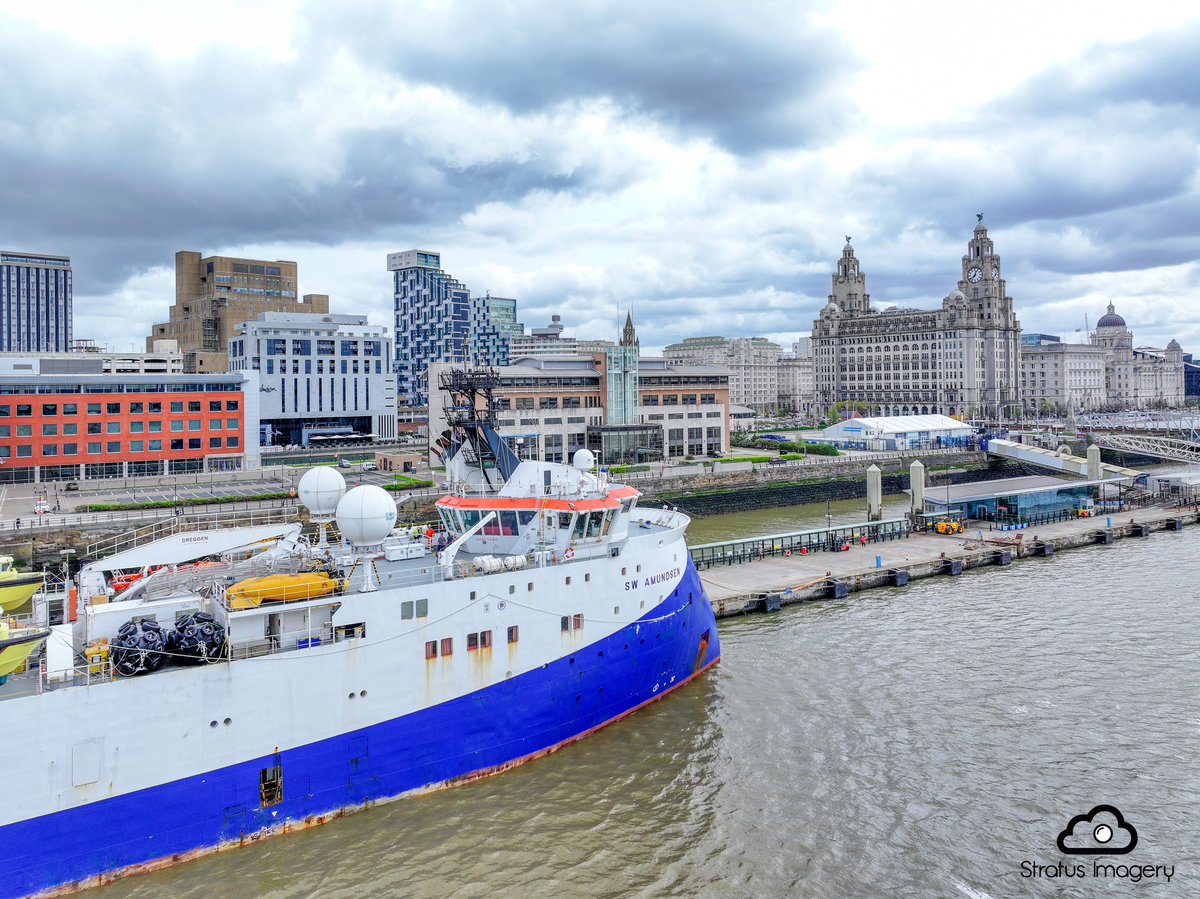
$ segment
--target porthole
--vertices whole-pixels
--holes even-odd
[[[359,692],[359,696],[365,698],[368,692],[364,689]]]
[[[218,725],[218,721],[214,719],[210,723],[210,727],[215,729]]]
[[[227,717],[223,720],[223,724],[227,726],[231,724],[231,718]]]

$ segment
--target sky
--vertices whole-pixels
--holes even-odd
[[[141,349],[153,323],[166,320],[174,295],[174,255],[178,250],[297,261],[301,293],[329,293],[333,312],[367,314],[373,324],[392,325],[388,253],[417,248],[441,252],[443,268],[475,292],[515,298],[527,329],[560,314],[569,336],[615,339],[629,309],[648,352],[692,335],[763,336],[785,345],[810,333],[847,235],[851,236],[875,307],[934,308],[956,284],[977,213],[983,213],[1023,329],[1078,341],[1112,301],[1141,345],[1162,347],[1172,338],[1200,354],[1200,3],[1010,1],[986,6],[936,0],[677,2],[448,2],[248,0],[197,3],[0,1],[0,248],[71,256],[74,271],[75,333],[118,350]]]

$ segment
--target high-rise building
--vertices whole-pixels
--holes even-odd
[[[350,439],[394,438],[396,434],[395,384],[392,369],[392,343],[384,327],[369,325],[366,316],[267,312],[242,325],[228,346],[230,371],[258,370],[260,383],[260,437],[262,444],[314,446],[315,437],[331,445]]]
[[[1001,262],[980,216],[961,262],[961,279],[936,310],[873,308],[853,247],[848,239],[832,278],[832,291],[812,330],[817,399],[825,409],[838,402],[859,403],[876,415],[941,414],[968,417],[1006,417],[1018,403],[1020,326],[1001,274]]]
[[[493,297],[489,293],[484,295],[488,308],[489,317],[498,324],[502,332],[508,337],[521,337],[524,333],[524,324],[517,320],[517,300],[513,298]]]
[[[427,407],[429,400],[428,366],[434,362],[453,362],[496,366],[508,363],[508,341],[499,324],[490,317],[487,296],[473,297],[467,287],[441,269],[440,253],[423,250],[410,250],[387,255],[388,270],[394,273],[394,295],[397,395],[397,402],[408,407]]]
[[[73,277],[70,257],[2,250],[0,254],[0,352],[65,352],[70,349],[73,337]]]
[[[200,252],[180,251],[175,256],[176,298],[167,322],[155,324],[145,346],[149,352],[156,340],[174,339],[185,354],[188,372],[227,371],[228,345],[241,324],[267,312],[329,313],[328,295],[308,295],[298,302],[297,266],[295,262],[258,260],[219,256],[202,258]]]

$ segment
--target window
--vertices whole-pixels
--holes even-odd
[[[87,415],[101,415],[101,404],[97,403],[87,403]]]
[[[44,416],[56,416],[58,413],[58,409],[57,404],[42,404],[41,413]]]
[[[131,441],[129,447],[130,445],[130,453],[140,453],[144,451],[144,441]]]
[[[479,646],[479,633],[469,633],[467,636],[467,651],[470,652],[478,650]]]
[[[162,433],[162,421],[152,421],[147,424],[149,424],[149,432],[154,433]]]
[[[22,445],[18,444],[16,448],[16,456],[19,458],[27,458],[32,457],[32,445]]]
[[[199,432],[202,428],[202,422],[198,419],[190,419],[187,423],[187,430],[190,432]]]
[[[41,448],[41,452],[43,456],[56,456],[58,453],[58,448],[56,444],[44,444]]]
[[[188,438],[188,448],[193,450],[197,450],[202,448],[202,438]]]
[[[144,414],[144,403],[140,402],[131,402],[129,408],[130,414]]]
[[[89,442],[87,445],[87,451],[89,455],[97,455],[102,454],[102,444],[99,442]]]
[[[519,626],[514,625],[507,628],[507,642],[511,644],[519,641]]]
[[[492,644],[492,632],[489,630],[480,632],[479,637],[479,644],[480,648],[485,649],[490,648]]]
[[[583,629],[584,617],[582,613],[578,613],[573,616],[572,627],[574,630]]]
[[[121,443],[118,441],[110,441],[106,443],[106,453],[111,454],[119,454],[121,451]]]
[[[170,404],[170,413],[183,413],[183,405],[182,401],[172,401]]]
[[[0,438],[11,438],[11,426],[5,425],[0,426]]]
[[[209,403],[209,412],[218,412],[222,411],[222,404],[220,400],[210,400]]]
[[[571,620],[569,616],[562,616],[560,620],[560,628],[562,632],[569,632],[570,628]]]
[[[149,452],[160,452],[162,449],[162,443],[161,439],[157,440],[149,440]]]
[[[11,405],[0,405],[0,417],[11,417]]]
[[[18,404],[16,407],[16,415],[19,417],[32,417],[32,406],[29,404]]]
[[[228,430],[238,430],[238,419],[234,418],[229,418],[231,419],[226,419],[225,425]]]
[[[58,432],[58,424],[43,424],[41,428],[42,436],[57,436]]]
[[[239,408],[239,400],[227,400],[225,403],[225,411],[237,411]]]
[[[239,438],[235,436],[231,436],[226,439],[226,446],[230,448],[235,448],[239,446]]]
[[[452,655],[453,649],[453,638],[442,638],[440,645],[440,654],[444,657]]]
[[[106,403],[106,410],[107,414],[111,415],[120,414],[121,410],[120,403]]]
[[[427,641],[425,645],[425,658],[428,660],[437,658],[437,641]]]
[[[209,437],[209,449],[218,449],[222,447],[222,437]]]
[[[180,439],[170,439],[170,450],[184,450],[184,443],[183,439],[179,438]]]
[[[100,422],[87,422],[86,432],[90,435],[98,435],[103,432],[102,425]]]
[[[183,421],[179,420],[175,420],[170,422],[170,432],[182,432],[184,429],[184,425]]]
[[[129,423],[129,433],[143,433],[145,428],[145,423],[141,421],[134,421]]]
[[[219,431],[223,429],[221,419],[211,419],[208,424],[210,430]]]
[[[64,435],[78,435],[78,424],[73,422],[71,423],[64,423],[61,427],[61,433]]]
[[[75,443],[66,443],[61,446],[62,455],[69,455],[73,456],[78,454],[78,445]]]
[[[202,404],[200,400],[188,401],[188,412],[200,412]]]
[[[70,402],[69,404],[63,404],[62,409],[62,414],[66,416],[73,416],[78,414],[78,405]]]
[[[16,428],[16,437],[31,437],[33,433],[33,425],[18,425]]]
[[[162,402],[150,402],[148,405],[148,409],[150,414],[161,414],[162,410]]]
[[[106,434],[121,434],[121,423],[118,421],[110,421],[106,423]]]

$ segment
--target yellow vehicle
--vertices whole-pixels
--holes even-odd
[[[939,519],[934,524],[934,528],[937,534],[950,535],[960,534],[964,532],[964,525],[959,521],[947,519]]]

